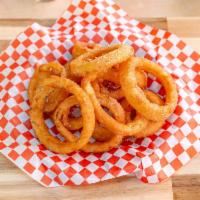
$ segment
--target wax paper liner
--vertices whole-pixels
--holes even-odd
[[[0,152],[33,178],[45,186],[53,187],[64,185],[72,185],[89,184],[126,175],[133,175],[146,183],[157,183],[165,180],[171,176],[174,172],[191,160],[200,150],[200,113],[199,115],[200,93],[200,56],[175,35],[163,30],[148,26],[130,17],[118,6],[112,0],[84,0],[80,1],[74,0],[62,15],[51,28],[43,27],[36,23],[27,28],[14,39],[5,51],[1,53],[0,58],[0,96],[1,100],[0,105]],[[116,43],[125,43],[133,46],[136,56],[145,57],[158,63],[164,67],[167,72],[171,73],[177,85],[179,93],[179,102],[173,115],[168,119],[163,127],[160,131],[149,137],[143,139],[126,141],[119,147],[108,152],[95,154],[76,152],[66,155],[62,155],[54,153],[46,149],[37,139],[31,126],[28,111],[30,107],[28,102],[27,91],[28,84],[34,71],[34,67],[36,63],[45,63],[50,61],[57,60],[64,65],[71,57],[71,48],[75,40],[87,41],[91,41],[106,45]],[[151,78],[148,84],[150,88],[163,95],[163,90],[159,83],[155,79]],[[51,122],[47,120],[47,124],[53,132],[54,126]]]

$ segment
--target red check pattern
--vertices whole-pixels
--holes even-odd
[[[200,68],[200,56],[175,35],[163,30],[160,30],[143,24],[130,17],[111,0],[73,0],[71,5],[67,9],[51,28],[44,27],[35,23],[17,36],[0,56],[0,87],[1,91],[0,96],[1,100],[0,105],[0,152],[33,178],[45,186],[52,187],[71,184],[76,185],[93,183],[129,174],[135,175],[145,183],[155,183],[160,182],[168,178],[177,170],[186,163],[200,151],[200,78],[199,74]],[[177,85],[179,92],[179,102],[174,113],[166,122],[162,129],[152,136],[143,139],[124,141],[120,147],[105,153],[93,154],[80,152],[76,152],[66,155],[62,155],[54,153],[46,149],[36,138],[31,126],[28,113],[29,109],[29,104],[27,94],[27,87],[34,70],[36,63],[43,63],[57,60],[64,65],[71,57],[70,50],[75,40],[88,41],[93,41],[105,45],[113,43],[125,43],[133,46],[136,56],[142,56],[159,63],[173,76]],[[155,91],[163,95],[163,90],[155,78],[149,78],[149,87]],[[54,132],[54,126],[52,122],[47,119],[47,126]]]

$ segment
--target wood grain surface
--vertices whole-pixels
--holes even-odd
[[[124,200],[134,199],[135,200],[173,200],[200,200],[200,155],[196,156],[190,163],[181,169],[170,179],[163,183],[155,185],[146,185],[140,182],[133,177],[124,177],[88,186],[78,187],[70,187],[44,188],[20,170],[13,164],[0,154],[0,200],[26,199],[30,200],[35,199],[60,200],[64,199],[75,200],[83,199],[94,200],[98,199],[105,200],[115,199]],[[128,13],[144,23],[173,32],[179,36],[197,51],[200,52],[200,0],[136,0],[116,0]],[[69,0],[39,1],[33,0],[0,0],[0,51],[6,48],[9,43],[19,32],[23,31],[25,27],[35,22],[39,23],[46,26],[50,26],[55,20],[63,12],[63,8],[67,6],[70,2]]]

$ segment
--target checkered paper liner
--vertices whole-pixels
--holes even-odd
[[[1,100],[0,105],[0,152],[14,163],[21,169],[43,185],[51,187],[74,184],[72,185],[89,184],[129,174],[134,175],[145,183],[157,183],[165,180],[171,176],[174,172],[191,160],[200,150],[200,106],[200,56],[175,35],[165,31],[145,25],[134,19],[129,17],[124,11],[111,0],[73,0],[71,4],[51,28],[43,27],[36,23],[27,28],[14,39],[5,51],[1,53],[0,58],[0,96]],[[80,152],[76,152],[66,155],[57,154],[46,149],[37,139],[31,126],[28,112],[30,108],[27,93],[27,88],[36,63],[44,63],[57,60],[64,65],[71,57],[71,49],[75,40],[87,41],[91,41],[106,45],[116,43],[125,43],[133,46],[136,56],[145,57],[158,63],[171,73],[177,85],[179,93],[179,101],[175,111],[165,124],[160,131],[149,137],[142,139],[124,141],[121,146],[108,152],[95,154]],[[149,79],[149,87],[158,93],[163,94],[163,90],[155,79]],[[55,130],[53,123],[47,120],[48,127],[53,131]]]

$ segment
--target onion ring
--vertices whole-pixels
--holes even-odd
[[[119,73],[119,69],[113,68],[112,68],[100,78],[99,79],[94,81],[95,86],[97,90],[94,90],[97,92],[108,95],[118,100],[123,98],[124,96],[123,90],[121,89],[120,82]],[[143,70],[136,70],[135,72],[137,83],[140,88],[145,89],[147,86],[147,77]],[[99,87],[97,87],[97,84],[99,84]]]
[[[28,89],[28,93],[30,104],[32,104],[32,103],[36,88],[39,87],[40,87],[41,82],[46,78],[47,78],[52,75],[56,75],[61,77],[65,77],[66,75],[65,70],[63,66],[56,62],[49,62],[51,63],[40,65],[42,66],[37,66],[37,67],[33,76],[30,81]],[[45,112],[50,112],[54,111],[58,104],[68,96],[68,93],[67,93],[61,89],[53,88],[49,88],[49,95],[46,99],[46,103],[44,109]]]
[[[85,152],[96,153],[108,151],[113,148],[116,147],[122,142],[123,136],[119,134],[114,134],[110,139],[102,142],[99,142],[89,143],[82,148],[83,151]]]
[[[112,148],[118,145],[122,140],[122,135],[119,135],[112,133],[104,128],[97,124],[96,124],[92,137],[94,136],[94,138],[98,140],[97,141],[93,143],[87,143],[82,149],[83,151],[88,152],[100,152],[107,151]],[[62,118],[66,116],[69,112],[70,107],[73,105],[77,105],[78,103],[75,96],[70,96],[61,103],[58,107],[54,113],[53,117],[56,127],[62,136],[63,135],[67,140],[71,141],[75,141],[75,136],[70,132],[68,130],[69,125],[67,127],[67,129],[62,122]],[[125,115],[123,110],[120,104],[114,99],[110,97],[104,96],[106,95],[102,95],[98,97],[100,104],[109,109],[116,119],[123,123],[124,121],[125,123]],[[69,123],[70,124],[71,119],[70,121],[68,117],[68,125]],[[103,134],[108,134],[106,135]]]
[[[94,130],[92,137],[97,141],[99,142],[103,142],[107,141],[111,139],[111,136],[112,138],[114,134],[113,133],[109,131],[105,128],[101,126],[97,123]]]
[[[146,127],[140,132],[136,133],[134,136],[137,138],[145,137],[151,135],[157,131],[163,126],[164,122],[165,121],[157,121],[159,122],[151,121],[149,120]],[[124,99],[121,102],[121,104],[125,111],[126,115],[126,122],[129,122],[133,120],[136,114],[136,112],[127,101],[128,100]],[[153,92],[148,90],[144,90],[145,95],[148,99],[151,102],[160,105],[164,105],[164,101],[158,95]]]
[[[76,118],[72,119],[69,119],[69,123],[68,120],[64,119],[63,118],[62,122],[64,125],[64,126],[68,128],[68,129],[73,131],[78,130],[82,128],[82,123],[83,125],[82,120],[82,118]]]
[[[113,116],[118,122],[125,123],[125,113],[122,107],[119,102],[115,99],[109,96],[101,94],[97,96],[98,101],[100,104],[100,105],[105,107],[111,112]]]
[[[135,109],[133,109],[130,111],[125,112],[126,119],[126,123],[130,123],[136,116],[136,112]]]
[[[113,82],[101,79],[98,79],[98,84],[100,85],[99,89],[100,87],[100,91],[99,92],[106,95],[111,96],[113,98],[114,98],[118,100],[123,98],[124,96],[124,94],[122,90],[121,91],[121,86],[119,85],[117,85],[114,83]]]
[[[72,130],[80,130],[78,129],[82,128],[82,119],[81,117],[75,118],[69,118],[68,116],[70,112],[70,108],[76,105],[78,105],[78,101],[77,101],[75,96],[71,96],[67,98],[59,105],[54,113],[53,118],[56,125],[57,127],[57,120],[59,120],[59,125],[61,120],[63,124],[67,129]],[[99,101],[101,105],[107,108],[113,115],[116,120],[122,123],[126,122],[125,121],[125,114],[123,109],[119,103],[114,99],[110,97],[104,95],[100,95],[98,98]]]
[[[133,51],[132,47],[126,45],[122,45],[116,44],[118,45],[112,45],[108,47],[102,47],[91,51],[81,55],[75,59],[71,61],[69,65],[71,73],[78,76],[84,76],[89,73],[102,74],[106,72],[113,66],[125,61],[131,56],[133,55]]]
[[[95,43],[91,43],[81,42],[78,41],[76,42],[75,43],[72,50],[72,54],[73,58],[76,58],[85,53],[90,51],[94,49],[100,48],[101,46]]]
[[[178,96],[175,83],[173,81],[172,77],[166,72],[159,65],[148,60],[143,58],[131,58],[122,65],[121,64],[120,80],[121,86],[125,96],[126,97],[128,102],[136,109],[136,111],[146,118],[150,120],[157,121],[163,121],[168,117],[169,117],[174,110],[177,104]],[[138,87],[137,84],[135,76],[135,68],[138,68],[152,74],[158,78],[163,86],[164,86],[166,93],[166,97],[165,104],[163,105],[158,105],[154,103],[151,103],[146,97],[144,93],[141,88]]]
[[[126,123],[130,123],[135,117],[136,116],[136,112],[132,107],[127,101],[124,97],[120,102],[120,103],[123,108],[125,112]]]
[[[102,77],[100,77],[101,79],[113,82],[114,83],[119,85],[120,84],[119,73],[119,65],[116,66],[118,67],[114,66],[108,70],[105,74],[102,75]]]
[[[87,52],[89,52],[94,49],[100,48],[101,46],[95,43],[89,43],[77,41],[74,45],[72,51],[72,57],[75,58],[76,58],[81,55]],[[70,72],[69,63],[69,61],[65,66],[65,67],[67,74],[67,78],[68,78],[74,81],[79,84],[80,84],[81,80],[81,77],[75,75]]]
[[[55,76],[51,76],[51,77],[46,79],[42,82],[41,87],[37,88],[33,101],[32,108],[30,112],[31,122],[37,136],[42,144],[47,148],[57,153],[69,153],[77,150],[81,148],[88,142],[90,137],[91,137],[94,130],[95,123],[95,119],[94,110],[91,102],[87,94],[75,83],[71,80]],[[45,90],[45,87],[61,88],[65,90],[70,93],[74,94],[80,104],[81,110],[82,112],[83,128],[81,132],[80,138],[72,142],[68,141],[63,142],[54,137],[49,133],[43,117],[43,110],[45,103],[45,99],[48,94],[48,90]]]
[[[125,112],[131,112],[133,108],[132,107],[127,101],[125,98],[121,100],[120,103],[123,108]]]
[[[145,89],[147,86],[147,77],[146,73],[142,70],[136,69],[135,72],[136,79],[138,87],[142,88],[140,89]]]
[[[130,46],[122,44],[118,44],[104,47],[94,43],[86,43],[77,41],[72,48],[72,59],[64,67],[58,63],[54,62],[41,65],[37,67],[29,85],[28,92],[31,107],[30,114],[31,123],[37,137],[46,148],[54,152],[64,154],[79,150],[92,153],[104,152],[116,147],[120,144],[124,137],[133,137],[140,138],[152,135],[162,127],[166,119],[174,110],[177,104],[178,96],[175,83],[170,75],[164,71],[162,67],[144,58],[139,58],[133,57],[134,49]],[[159,79],[166,92],[164,100],[157,94],[151,91],[147,90],[147,73],[151,74]],[[64,138],[64,140],[55,137],[49,132],[45,122],[44,112],[46,112],[53,120],[58,131]],[[80,135],[74,134],[77,130]]]
[[[163,126],[164,122],[165,121],[156,121],[158,122],[152,121],[148,121],[148,123],[146,127],[145,126],[144,130],[139,133],[135,134],[134,136],[137,138],[146,137],[153,134],[157,131]],[[158,95],[151,91],[147,90],[144,91],[144,92],[148,100],[153,103],[157,104],[161,106],[162,105],[164,105],[164,102]]]
[[[62,122],[65,127],[70,130],[79,130],[83,125],[82,117],[74,118],[69,118],[68,116],[70,112],[70,108],[74,106],[78,105],[78,102],[75,96],[71,96],[67,98],[59,105],[54,113],[54,116],[56,117],[53,117],[56,124],[57,120],[56,116],[58,115],[58,112],[61,112],[60,115],[62,118]]]
[[[95,94],[95,92],[92,86],[91,82],[95,80],[95,75],[88,75],[88,76],[83,78],[81,84],[82,86],[89,96],[93,104],[96,116],[98,121],[105,127],[112,132],[128,136],[132,136],[136,133],[137,133],[143,130],[146,126],[148,122],[146,119],[138,114],[134,120],[130,123],[126,124],[121,123],[117,121],[112,117],[105,112],[101,106]]]
[[[119,85],[120,85],[120,78],[119,74],[120,72],[119,67],[117,68],[112,67],[108,72],[104,74],[102,78],[103,80],[107,80]],[[135,74],[138,86],[143,89],[145,89],[147,86],[147,78],[146,73],[142,70],[135,69]]]
[[[70,72],[69,63],[71,62],[69,62],[65,64],[66,78],[67,78],[74,81],[75,82],[79,84],[81,83],[81,80],[82,78],[75,75]]]

